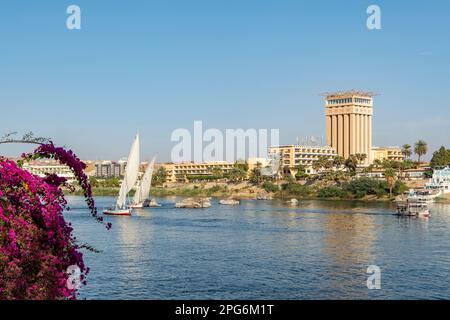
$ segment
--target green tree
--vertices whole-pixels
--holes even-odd
[[[240,182],[246,179],[247,175],[247,171],[242,168],[243,167],[235,166],[229,171],[228,176],[227,174],[229,180],[236,183],[236,182]]]
[[[223,169],[222,169],[219,167],[214,167],[211,172],[213,176],[214,176],[218,179],[220,179],[224,177],[224,173]]]
[[[396,173],[394,169],[392,168],[387,168],[384,172],[384,174],[389,191],[390,196],[392,197],[392,191],[396,183]]]
[[[161,185],[166,182],[167,175],[168,175],[167,171],[164,167],[160,167],[155,174],[153,178],[153,184],[156,185]]]
[[[434,152],[430,163],[433,169],[445,167],[449,165],[450,165],[450,150],[447,150],[443,145],[440,149]]]
[[[91,176],[90,178],[89,176],[89,182],[91,186],[95,188],[98,187],[99,187],[99,182],[96,177]]]
[[[307,176],[306,171],[306,169],[304,165],[298,164],[300,165],[297,165],[295,169],[296,169],[296,176],[295,176],[297,180],[299,180],[303,179]]]
[[[416,142],[414,148],[414,152],[417,156],[418,154],[418,161],[420,165],[420,163],[421,157],[427,153],[428,149],[427,143],[423,140],[420,140]]]
[[[356,170],[358,164],[358,160],[356,156],[354,155],[350,155],[348,159],[346,159],[344,164],[349,173],[355,174]]]
[[[316,171],[320,171],[323,169],[328,170],[332,168],[333,164],[333,163],[328,157],[324,156],[321,156],[314,162],[313,167]]]
[[[359,164],[363,163],[367,158],[367,155],[364,153],[358,153],[356,154],[355,155],[356,159],[357,159]]]
[[[251,170],[249,178],[249,181],[254,184],[260,184],[262,177],[260,168],[258,168],[256,167]]]
[[[402,152],[405,157],[405,159],[406,159],[410,158],[412,153],[411,149],[411,145],[407,144],[404,144],[402,147]]]
[[[379,159],[375,159],[373,162],[373,164],[375,168],[379,168],[382,167],[382,161]]]
[[[333,162],[333,166],[338,169],[338,168],[342,167],[345,163],[345,158],[341,156],[336,156],[335,158],[334,156]]]

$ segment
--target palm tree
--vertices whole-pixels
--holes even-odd
[[[380,168],[382,165],[382,161],[379,159],[375,159],[373,162],[373,164],[375,168]]]
[[[411,145],[407,144],[404,144],[402,147],[402,152],[405,157],[405,158],[409,158],[410,157],[412,153],[411,149]]]
[[[358,163],[358,160],[355,155],[350,155],[348,159],[347,158],[344,164],[346,168],[347,168],[350,173],[352,173],[356,172],[356,168]]]
[[[355,154],[355,156],[356,158],[360,164],[366,160],[367,156],[366,154],[362,153],[359,153]]]
[[[387,168],[384,172],[384,174],[388,188],[389,188],[390,197],[392,197],[392,191],[396,181],[396,173],[394,169],[392,168]]]
[[[345,163],[345,158],[341,156],[336,156],[333,160],[333,165],[338,169],[344,165]]]
[[[414,153],[418,155],[418,162],[420,165],[421,156],[425,155],[427,152],[427,143],[423,140],[419,140],[419,141],[415,143],[414,149]]]

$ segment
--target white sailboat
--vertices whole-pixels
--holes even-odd
[[[128,157],[127,164],[125,169],[124,178],[122,182],[119,194],[114,208],[108,209],[103,212],[106,215],[111,215],[130,216],[132,209],[127,206],[127,196],[136,183],[138,178],[140,161],[140,142],[139,135],[137,135],[133,143]]]
[[[141,183],[139,187],[134,196],[133,201],[131,208],[139,208],[148,207],[149,205],[148,199],[149,197],[152,179],[154,169],[155,157],[154,157],[151,162],[148,166],[142,178]]]

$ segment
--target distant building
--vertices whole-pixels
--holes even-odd
[[[450,167],[446,167],[446,168],[439,170],[434,170],[433,175],[429,182],[426,184],[426,188],[438,191],[442,193],[450,193]]]
[[[111,178],[113,177],[120,178],[124,176],[126,165],[126,161],[120,161],[116,162],[112,161],[107,161],[99,162],[95,163],[95,176],[98,178]]]
[[[216,162],[194,163],[195,162],[177,163],[168,163],[160,165],[165,169],[167,174],[166,178],[166,182],[170,182],[185,181],[186,176],[201,175],[211,175],[214,169],[220,169],[225,174],[229,172],[234,167],[234,163],[221,161]]]
[[[41,161],[33,161],[28,163],[24,163],[23,169],[29,172],[34,175],[38,176],[42,178],[46,177],[46,175],[51,174],[55,174],[59,177],[66,178],[68,183],[76,183],[76,178],[73,172],[68,166],[62,165],[58,162],[54,160],[43,160]]]
[[[269,148],[269,157],[272,157],[277,154],[281,156],[281,165],[284,171],[294,170],[296,168],[300,165],[304,166],[306,173],[311,174],[316,173],[313,167],[314,163],[321,157],[326,157],[332,160],[337,156],[337,152],[334,147],[324,146],[315,146],[293,145],[284,145],[286,146],[273,147]]]
[[[400,147],[372,147],[371,156],[372,162],[377,159],[381,160],[382,161],[385,159],[395,161],[404,161],[405,157]]]
[[[369,92],[350,91],[325,94],[325,105],[326,129],[327,145],[336,149],[338,155],[347,159],[350,155],[361,154],[366,154],[365,165],[371,164],[372,132],[373,98],[373,94]]]

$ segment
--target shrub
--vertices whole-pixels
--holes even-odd
[[[275,192],[279,191],[279,189],[278,185],[275,184],[267,181],[263,183],[262,188],[267,192]]]
[[[52,158],[71,168],[84,191],[87,203],[94,217],[101,223],[104,219],[98,216],[95,206],[90,185],[87,177],[83,171],[86,166],[70,151],[55,147],[52,143],[43,144],[32,154],[23,155],[18,164],[0,157],[0,300],[18,299],[22,300],[35,299],[75,299],[77,294],[77,288],[70,285],[68,272],[69,267],[78,267],[81,274],[80,280],[85,285],[85,277],[89,270],[84,264],[83,256],[80,250],[83,246],[79,246],[72,234],[72,227],[64,220],[63,213],[67,205],[61,186],[66,185],[66,180],[53,174],[48,175],[42,178],[31,174],[20,167],[23,162],[40,158]],[[108,228],[112,227],[107,223]]]
[[[334,186],[328,186],[330,187],[325,187],[319,190],[318,195],[321,198],[344,198],[348,196],[348,193],[344,190],[341,188]]]
[[[308,187],[300,184],[294,183],[283,184],[283,189],[288,195],[304,197],[310,195],[311,191]]]

